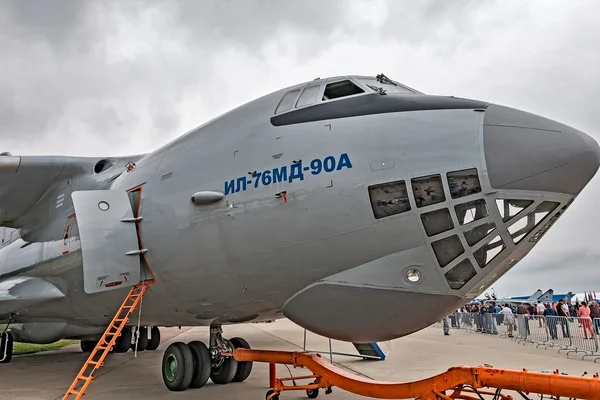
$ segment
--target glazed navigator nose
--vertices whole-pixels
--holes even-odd
[[[592,178],[600,166],[600,147],[594,139],[580,131],[555,121],[537,115],[498,105],[490,105],[485,112],[483,131],[484,151],[490,183],[493,188],[544,191],[577,195]]]

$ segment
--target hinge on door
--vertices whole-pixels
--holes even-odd
[[[142,220],[144,218],[140,216],[141,217],[124,218],[119,221],[121,222],[137,222]]]
[[[140,249],[142,250],[136,250],[127,252],[126,255],[137,255],[146,253],[149,250],[145,249]]]

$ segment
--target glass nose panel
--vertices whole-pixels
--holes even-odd
[[[500,213],[503,222],[507,222],[509,221],[523,210],[528,207],[533,203],[533,200],[504,199],[497,199],[496,204]]]
[[[500,236],[496,236],[488,243],[484,245],[474,252],[473,255],[479,266],[482,268],[486,266],[499,254],[503,251],[506,247],[504,242]]]
[[[455,206],[455,210],[459,224],[464,225],[478,220],[487,217],[489,214],[485,200],[481,199],[476,200],[461,204]]]
[[[454,199],[467,196],[481,192],[481,187],[476,168],[472,168],[464,170],[451,172],[447,173],[447,177],[451,196]]]
[[[558,207],[559,203],[546,201],[537,206],[537,207],[528,214],[515,221],[508,229],[509,233],[515,244],[517,244],[534,229],[551,213]]]
[[[464,235],[468,245],[472,246],[476,244],[490,233],[495,230],[496,226],[494,222],[488,222],[490,223],[485,223],[465,232]]]
[[[426,213],[421,214],[421,219],[426,232],[429,237],[436,235],[440,233],[445,232],[454,228],[454,224],[451,217],[450,212],[445,208],[441,209]]]
[[[437,175],[433,175],[411,179],[411,182],[417,207],[423,207],[443,202],[446,201],[441,177],[438,173]]]
[[[459,263],[453,268],[444,275],[450,287],[451,288],[457,290],[461,288],[476,275],[476,271],[471,262],[467,257]]]
[[[459,256],[464,252],[464,248],[458,236],[457,235],[453,235],[446,238],[437,241],[432,243],[432,247],[439,263],[442,268],[447,265]]]

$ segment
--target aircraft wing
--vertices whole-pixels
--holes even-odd
[[[20,156],[2,155],[0,159],[0,225],[16,228],[15,222],[38,202],[47,191],[59,178],[65,169],[66,157],[40,156]]]
[[[114,178],[125,170],[125,166],[129,161],[136,162],[143,158],[145,154],[123,157],[101,158],[55,156],[13,156],[3,152],[0,156],[0,225],[12,228],[22,228],[20,218],[40,201],[56,183],[63,181],[65,182],[78,176],[95,174],[98,181],[107,181]]]
[[[27,308],[33,305],[52,300],[59,299],[65,296],[57,287],[45,280],[40,278],[24,277],[13,277],[0,282],[0,319],[7,319],[10,314]]]

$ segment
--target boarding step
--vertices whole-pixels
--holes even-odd
[[[370,343],[353,343],[354,346],[359,353],[369,359],[385,360],[386,357],[384,353],[376,342]]]

